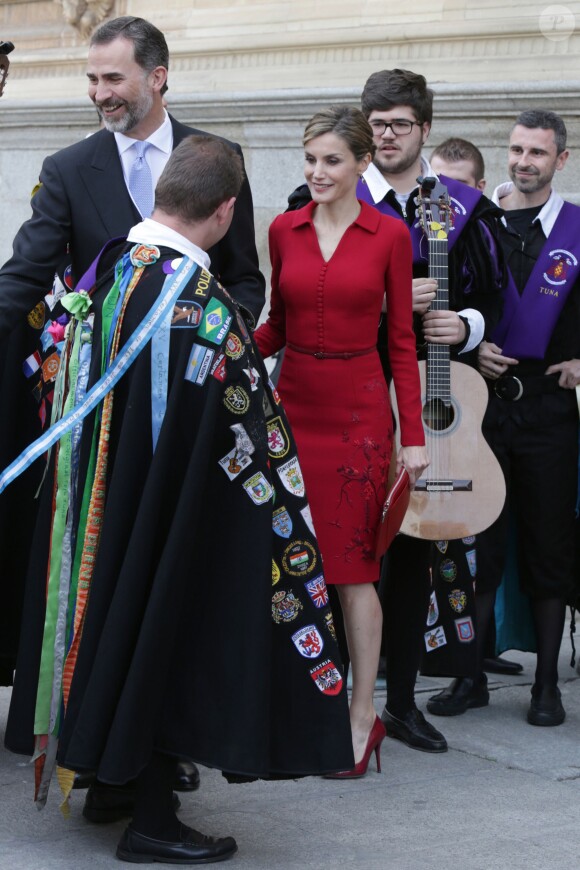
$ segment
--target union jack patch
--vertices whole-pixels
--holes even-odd
[[[323,575],[321,574],[316,577],[308,581],[304,585],[309,595],[316,608],[321,608],[327,605],[329,600],[328,591]]]

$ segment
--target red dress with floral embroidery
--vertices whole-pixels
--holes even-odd
[[[412,327],[411,266],[412,254],[409,232],[402,222],[383,215],[363,202],[358,219],[347,229],[328,263],[322,256],[312,220],[314,202],[299,210],[278,216],[271,225],[269,235],[272,276],[271,308],[267,320],[254,335],[264,357],[286,346],[278,387],[298,446],[299,458],[322,556],[326,582],[337,584],[373,582],[378,579],[378,565],[373,558],[374,539],[385,494],[385,482],[392,450],[393,426],[388,393],[376,347],[377,328],[386,292],[389,357],[397,394],[403,445],[424,445],[415,339]],[[279,508],[293,495],[284,488],[276,493]],[[300,542],[300,528],[291,529],[291,540]]]

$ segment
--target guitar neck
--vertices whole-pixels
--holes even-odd
[[[434,344],[429,344],[427,350],[427,368],[426,381],[427,401],[440,398],[447,406],[451,400],[450,377],[450,345]],[[437,281],[437,287],[436,296],[430,306],[430,310],[449,310],[448,259],[448,238],[441,239],[429,238],[429,276]]]

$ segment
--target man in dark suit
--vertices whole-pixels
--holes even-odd
[[[127,16],[108,21],[95,31],[90,42],[87,70],[90,96],[102,120],[105,129],[45,159],[40,176],[40,183],[32,202],[32,217],[22,225],[15,238],[13,255],[0,271],[0,318],[5,332],[15,325],[49,293],[55,272],[70,261],[75,285],[110,238],[122,237],[142,218],[148,218],[153,206],[153,189],[173,149],[188,135],[201,133],[170,118],[164,107],[169,57],[165,36],[153,25],[143,19]],[[212,272],[243,308],[251,325],[257,320],[265,299],[265,282],[259,270],[255,243],[252,198],[249,184],[245,179],[236,204],[232,225],[224,238],[208,251]],[[96,821],[113,821],[126,807],[110,806],[110,796],[92,789],[85,815]],[[190,790],[199,784],[199,774],[192,764],[179,766],[175,788]],[[136,172],[146,183],[133,187]],[[229,143],[241,156],[240,145]],[[145,142],[145,155],[138,155]]]
[[[132,168],[137,156],[136,143],[148,142],[145,160],[151,179],[151,208],[153,203],[153,188],[173,148],[187,136],[199,131],[181,124],[167,114],[163,105],[163,95],[167,88],[168,49],[164,36],[155,26],[140,18],[124,17],[105,22],[91,37],[87,70],[90,97],[102,119],[105,129],[45,159],[40,176],[40,186],[32,201],[33,216],[22,225],[15,238],[13,255],[0,271],[0,311],[13,324],[36,305],[50,289],[54,275],[69,253],[74,281],[78,281],[107,240],[124,235],[140,218],[150,216],[140,212],[129,189]],[[251,324],[257,320],[265,299],[265,282],[259,270],[255,241],[251,191],[246,179],[237,202],[232,225],[225,238],[210,250],[212,272],[248,313]],[[239,144],[228,143],[240,154]]]

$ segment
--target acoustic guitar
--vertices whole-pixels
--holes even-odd
[[[450,345],[428,344],[426,362],[419,362],[423,411],[423,422],[430,465],[416,483],[401,530],[409,536],[431,540],[458,539],[477,534],[489,527],[500,514],[506,495],[505,481],[500,465],[483,436],[481,427],[488,400],[488,391],[484,380],[476,370],[468,365],[450,360]],[[429,276],[437,280],[436,296],[431,305],[431,310],[449,310],[448,269],[448,240],[451,212],[447,188],[435,178],[419,178],[420,192],[417,200],[421,223],[429,245]],[[391,387],[392,404],[396,414],[396,395]]]

